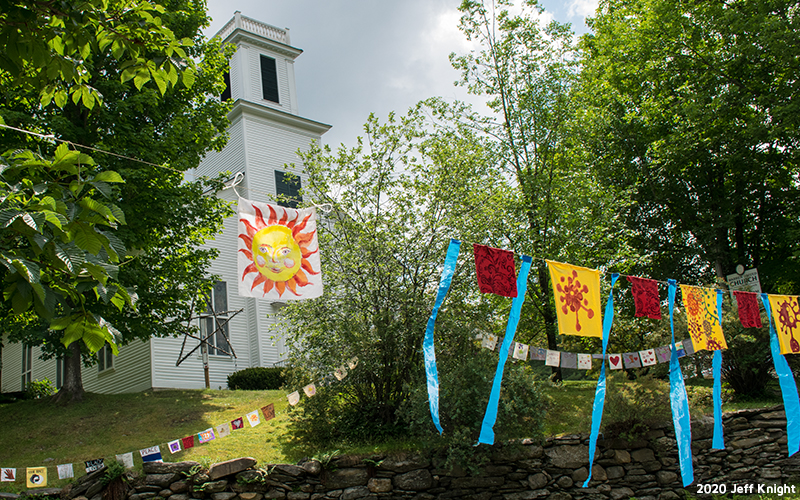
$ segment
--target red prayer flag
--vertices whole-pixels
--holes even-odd
[[[754,292],[740,291],[732,291],[735,297],[738,305],[738,313],[740,321],[743,327],[748,328],[761,328],[762,326],[758,302],[757,298],[758,294]]]
[[[632,285],[632,292],[636,308],[635,317],[645,317],[653,319],[662,319],[660,306],[660,302],[657,282],[654,280],[631,276],[625,277]]]
[[[182,438],[182,444],[184,449],[186,449],[194,447],[194,435],[193,435]]]
[[[233,430],[235,430],[242,429],[244,426],[244,422],[242,417],[237,418],[231,421],[231,426]]]
[[[513,251],[498,249],[482,245],[473,244],[476,269],[479,288],[482,293],[492,293],[507,297],[517,297],[516,278],[514,255]]]

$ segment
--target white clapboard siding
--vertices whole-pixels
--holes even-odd
[[[151,388],[150,373],[150,348],[149,341],[138,340],[129,344],[119,347],[119,356],[114,356],[112,368],[99,372],[96,364],[89,367],[82,367],[82,375],[84,390],[94,393],[109,394],[140,392]]]
[[[22,345],[17,343],[9,343],[7,336],[3,335],[2,358],[2,379],[1,383],[2,387],[2,392],[15,392],[23,390],[21,386],[22,350]],[[34,360],[33,366],[32,379],[35,379],[37,375],[37,362]],[[35,349],[33,353],[34,357],[38,354],[38,349]]]
[[[209,151],[195,171],[194,177],[197,178],[201,176],[214,177],[220,172],[229,171],[233,173],[244,171],[245,165],[245,150],[243,144],[243,123],[240,116],[232,120],[228,129],[229,133],[229,138],[225,147],[220,151]]]

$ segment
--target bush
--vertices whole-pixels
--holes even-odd
[[[626,381],[622,375],[614,373],[609,378],[603,420],[606,437],[620,437],[629,441],[633,441],[644,437],[654,426],[671,421],[672,417],[668,382],[645,376],[640,377],[635,381]]]
[[[272,367],[273,368],[261,367],[252,367],[232,373],[227,377],[228,388],[234,390],[278,390],[285,382],[284,368]]]
[[[48,378],[46,378],[42,380],[29,382],[26,388],[25,395],[27,399],[37,399],[53,395],[57,391]]]

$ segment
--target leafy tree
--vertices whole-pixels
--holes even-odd
[[[520,335],[530,341],[543,332],[549,349],[557,349],[556,316],[545,258],[595,267],[623,260],[627,250],[623,228],[614,220],[619,206],[625,204],[625,193],[601,188],[590,171],[576,132],[575,117],[578,102],[575,96],[580,54],[574,43],[574,34],[568,25],[554,22],[542,25],[543,10],[536,1],[524,1],[513,15],[510,2],[502,1],[487,6],[483,1],[464,0],[459,8],[463,13],[459,26],[468,39],[478,43],[479,48],[466,55],[451,55],[451,64],[462,72],[461,84],[477,95],[486,95],[492,116],[478,117],[444,111],[439,114],[446,120],[470,121],[490,139],[491,158],[504,177],[514,180],[503,201],[505,219],[498,233],[511,249],[535,257]],[[561,378],[560,369],[554,369],[555,377]]]
[[[212,284],[205,274],[215,252],[196,248],[220,228],[222,217],[230,213],[216,197],[203,195],[209,189],[219,188],[219,183],[184,182],[183,171],[196,166],[206,150],[224,146],[227,105],[214,98],[223,88],[222,76],[230,53],[203,39],[199,30],[209,22],[202,4],[176,0],[162,6],[145,2],[125,1],[22,5],[16,2],[6,18],[29,28],[24,37],[46,40],[44,45],[31,42],[46,54],[23,53],[25,74],[4,73],[2,83],[2,114],[6,121],[29,129],[44,130],[77,143],[115,152],[90,170],[104,176],[114,172],[124,183],[92,185],[94,194],[110,201],[128,224],[115,226],[112,240],[120,246],[111,258],[125,257],[124,265],[110,269],[120,289],[137,289],[136,309],[117,307],[110,299],[107,283],[97,280],[90,286],[83,284],[82,310],[87,318],[103,318],[102,326],[115,325],[112,347],[132,340],[181,333],[192,303]],[[64,324],[38,321],[39,314],[23,328],[13,330],[10,339],[42,346],[45,357],[66,355],[58,340],[68,340],[56,329]],[[102,344],[67,343],[71,354],[66,360],[67,376],[62,395],[80,397],[83,391],[80,381],[81,348],[86,361]],[[0,141],[6,148],[30,146],[29,139],[13,133],[3,133]],[[83,260],[107,258],[106,249],[99,253],[94,245]],[[62,61],[74,59],[75,74],[70,73]],[[35,148],[51,150],[47,143],[37,142]],[[63,300],[54,309],[63,318]],[[152,164],[146,165],[127,158],[137,158]],[[44,69],[51,66],[60,68],[58,72]],[[15,55],[4,54],[13,62]],[[40,66],[43,59],[52,64]]]
[[[422,107],[399,119],[391,115],[385,124],[371,116],[365,127],[366,139],[350,150],[343,147],[334,153],[328,147],[314,147],[302,157],[308,176],[306,195],[318,203],[329,203],[334,207],[319,226],[320,250],[326,290],[323,298],[290,304],[285,309],[292,364],[293,386],[331,378],[332,371],[357,355],[360,364],[342,381],[318,391],[314,398],[305,399],[296,415],[296,434],[313,445],[370,440],[404,433],[409,422],[401,417],[401,409],[413,393],[416,402],[425,390],[421,345],[441,274],[441,265],[449,237],[471,241],[481,231],[483,211],[492,212],[493,206],[474,203],[485,198],[499,182],[486,166],[482,141],[468,130],[436,129],[425,120]],[[478,300],[472,264],[463,256],[472,254],[464,247],[447,299],[437,319],[435,338],[442,387],[460,383],[452,377],[481,358],[474,340],[475,332],[491,324],[493,316],[489,304]],[[447,398],[461,395],[442,390],[443,407],[460,406]],[[429,429],[434,429],[429,414],[416,419]],[[452,436],[458,426],[445,419],[446,432]],[[479,427],[473,426],[469,430],[473,444]],[[490,386],[488,381],[482,396],[488,399]],[[481,406],[479,401],[462,403]]]

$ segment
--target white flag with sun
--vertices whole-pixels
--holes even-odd
[[[297,210],[248,200],[240,198],[238,203],[239,221],[239,234],[238,267],[240,275],[239,284],[239,295],[275,300],[302,300],[321,296],[323,291],[317,233],[315,208]]]

